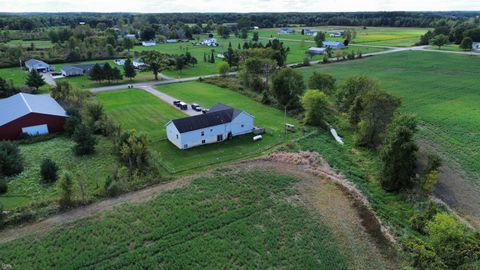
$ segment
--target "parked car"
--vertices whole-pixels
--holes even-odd
[[[188,104],[184,103],[185,102],[180,102],[179,104],[179,108],[182,110],[188,110]]]
[[[210,109],[202,109],[202,113],[205,114],[210,111],[208,110]]]
[[[173,100],[173,105],[177,106],[178,108],[181,101],[179,100],[175,100],[174,102]]]
[[[192,103],[191,106],[192,109],[198,111],[196,110],[199,106],[200,108],[200,105],[195,103]]]

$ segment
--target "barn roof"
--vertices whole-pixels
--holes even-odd
[[[48,95],[35,95],[20,93],[5,99],[0,99],[0,126],[4,125],[24,116],[30,113],[34,113],[50,115],[67,117],[65,110],[52,98]]]
[[[235,119],[239,114],[243,112],[223,104],[215,104],[210,110],[210,111],[204,114],[173,120],[172,121],[175,126],[180,133],[184,133],[200,129],[219,125],[231,122],[234,118]]]

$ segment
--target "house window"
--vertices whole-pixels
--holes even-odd
[[[202,140],[202,144],[205,144],[206,141],[204,140]]]
[[[210,132],[213,132],[213,129],[210,129]]]
[[[217,141],[223,141],[223,134],[219,134],[221,135],[217,135]]]
[[[188,144],[184,144],[184,149],[188,148]]]
[[[241,127],[243,128],[244,126],[242,123]]]
[[[180,138],[179,137],[177,133],[176,135],[176,139]]]
[[[204,136],[204,131],[201,131],[201,136]]]

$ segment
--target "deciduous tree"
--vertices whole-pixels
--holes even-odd
[[[335,91],[335,83],[336,81],[334,77],[328,74],[326,74],[318,72],[314,72],[310,78],[309,79],[308,85],[310,89],[315,89],[323,91],[324,93],[328,95],[332,95]]]
[[[390,125],[389,125],[385,143],[381,152],[381,158],[383,165],[381,176],[381,184],[384,189],[388,191],[397,191],[403,188],[407,188],[413,186],[413,180],[415,175],[416,163],[417,158],[416,153],[418,149],[414,139],[414,135],[417,129],[417,122],[415,118],[411,116],[403,114],[398,114]]]
[[[273,86],[272,88],[273,94],[279,103],[283,106],[290,108],[295,108],[299,106],[299,99],[305,90],[305,86],[302,74],[290,68],[283,68],[278,70],[273,74],[272,81]]]
[[[322,126],[322,127],[326,126],[325,119],[329,112],[328,101],[326,95],[322,91],[314,90],[307,90],[301,100],[302,105],[305,110],[305,123],[309,125],[316,126]]]

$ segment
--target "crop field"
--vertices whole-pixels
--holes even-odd
[[[53,47],[53,45],[50,41],[46,40],[36,40],[32,41],[24,40],[12,40],[4,44],[8,45],[6,46],[14,47],[21,46],[25,48],[30,48],[32,45],[33,43],[33,47],[39,49],[44,49]]]
[[[137,89],[97,93],[97,98],[103,105],[106,112],[115,119],[123,127],[128,128],[135,127],[140,132],[148,134],[150,139],[155,141],[166,138],[164,125],[170,120],[184,117],[185,114],[162,101],[146,91]]]
[[[316,31],[324,31],[328,32],[333,31],[347,30],[348,29],[357,31],[357,36],[352,42],[358,44],[378,45],[389,46],[398,46],[402,47],[411,46],[418,42],[420,36],[427,32],[430,29],[418,28],[385,27],[367,27],[367,29],[363,29],[363,27],[341,26],[321,26],[317,27],[304,27]],[[279,29],[260,29],[259,32],[262,37],[277,37],[281,39],[314,40],[312,36],[301,35],[301,31],[303,27],[294,27],[295,33],[291,34],[278,34]],[[326,40],[343,41],[343,38],[331,38],[327,36]]]
[[[136,90],[128,90],[117,92],[107,92],[98,94],[99,101],[104,105],[107,112],[111,116],[125,128],[133,128],[147,133],[152,142],[152,148],[157,155],[157,159],[169,172],[173,173],[250,157],[267,150],[287,139],[301,136],[301,131],[285,134],[283,130],[284,118],[284,113],[278,110],[259,103],[237,92],[205,83],[193,82],[158,86],[159,90],[189,103],[196,102],[206,107],[210,107],[219,102],[245,111],[255,116],[255,125],[266,128],[267,132],[261,141],[253,142],[250,135],[241,136],[221,143],[207,145],[185,150],[181,150],[169,142],[166,138],[164,125],[170,120],[187,116],[175,108],[165,103],[152,95]],[[287,122],[299,126],[298,121],[287,116]],[[125,113],[125,109],[132,113]]]
[[[69,171],[78,179],[85,182],[87,200],[103,190],[103,182],[106,176],[111,174],[115,165],[115,159],[111,154],[111,143],[107,140],[103,138],[99,138],[99,143],[96,148],[96,153],[91,156],[78,157],[73,154],[72,150],[73,142],[65,138],[59,137],[46,141],[20,146],[21,152],[25,160],[24,164],[25,168],[23,172],[17,176],[7,178],[8,184],[8,191],[5,195],[0,195],[0,203],[4,206],[6,210],[12,210],[18,207],[23,207],[32,204],[47,203],[58,199],[54,183],[49,185],[41,183],[40,166],[44,158],[50,158],[58,164],[60,170],[59,174],[63,171]],[[79,199],[78,183],[75,183],[74,197]]]
[[[299,179],[261,170],[228,172],[224,170],[209,177],[201,177],[184,187],[169,191],[146,203],[122,206],[92,218],[81,220],[70,226],[56,229],[45,236],[27,237],[0,246],[0,258],[15,269],[52,269],[62,265],[75,269],[187,269],[191,268],[206,269],[257,269],[276,268],[299,269],[350,269],[350,259],[338,243],[332,228],[320,214],[307,208],[301,203],[291,202],[291,198],[299,197],[299,193],[293,186]]]
[[[385,90],[397,96],[402,98],[402,110],[417,115],[421,123],[419,134],[440,145],[449,156],[460,163],[468,172],[473,174],[472,181],[479,185],[480,167],[480,112],[479,108],[480,98],[478,84],[478,74],[476,70],[479,60],[477,56],[471,56],[444,54],[440,55],[434,52],[403,52],[355,61],[326,65],[318,65],[303,69],[303,71],[307,77],[314,71],[318,71],[332,74],[341,82],[348,77],[355,75],[368,75],[379,79],[380,83]]]

